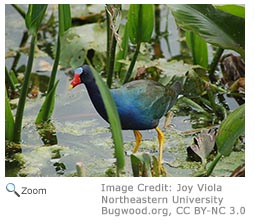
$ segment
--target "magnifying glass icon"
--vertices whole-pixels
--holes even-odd
[[[6,186],[6,190],[9,192],[13,192],[17,195],[16,196],[20,197],[20,194],[17,193],[15,189],[15,185],[12,183],[8,183]]]

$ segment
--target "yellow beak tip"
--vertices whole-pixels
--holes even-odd
[[[73,85],[70,84],[68,88],[68,90],[69,90],[73,89]]]

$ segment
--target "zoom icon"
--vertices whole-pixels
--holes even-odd
[[[6,186],[6,190],[9,192],[14,192],[15,195],[19,197],[20,197],[20,195],[15,189],[15,185],[12,183],[8,183]]]

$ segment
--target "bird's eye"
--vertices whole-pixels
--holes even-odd
[[[75,69],[74,73],[77,74],[82,74],[83,70],[82,67],[79,67]]]

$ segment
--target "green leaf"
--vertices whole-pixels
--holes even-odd
[[[14,130],[14,120],[10,105],[8,96],[6,88],[5,89],[5,139],[8,140],[12,141],[13,140]]]
[[[148,4],[132,4],[129,9],[128,18],[128,26],[129,36],[132,43],[135,44],[143,42],[147,42],[150,41],[153,30],[154,24],[154,5]]]
[[[220,129],[219,127],[218,135],[216,139],[216,143],[218,148],[219,153],[225,156],[229,156],[231,153],[236,140],[242,135],[244,134],[245,124],[245,105],[243,104],[236,109],[231,113],[229,115],[221,124]]]
[[[245,7],[244,7],[240,5],[234,5],[228,4],[226,5],[215,5],[216,8],[223,11],[239,17],[244,18],[245,18]]]
[[[121,70],[123,63],[119,62],[121,60],[125,59],[127,57],[128,53],[128,41],[129,37],[128,32],[128,23],[126,23],[124,30],[123,36],[121,42],[120,48],[116,56],[115,65],[115,72],[119,74],[121,71]]]
[[[11,78],[13,85],[14,83],[15,88],[19,83],[19,82],[13,70],[11,70],[10,73],[10,80]]]
[[[8,83],[12,89],[14,91],[15,91],[17,86],[19,83],[19,82],[13,70],[12,69],[9,73],[7,68],[5,65],[5,75],[6,79],[8,82]]]
[[[143,4],[141,5],[136,4],[134,5],[130,5],[128,17],[128,31],[130,39],[133,44],[136,44],[136,48],[135,52],[133,56],[127,72],[124,78],[123,83],[124,83],[128,82],[132,74],[139,52],[141,44],[141,42],[146,42],[150,41],[153,30],[154,22],[154,5]]]
[[[61,45],[60,36],[62,36],[66,30],[68,30],[71,26],[71,18],[70,7],[68,4],[64,5],[59,4],[58,8],[59,16],[59,31],[56,48],[56,53],[53,68],[51,73],[50,80],[48,87],[47,95],[43,104],[37,116],[35,123],[38,124],[42,122],[45,122],[49,120],[53,112],[55,103],[55,99],[56,89],[58,82],[58,81],[55,83],[56,76],[60,57]]]
[[[59,80],[55,83],[55,84],[53,88],[48,93],[42,106],[37,116],[35,123],[37,124],[48,121],[50,118],[52,114],[54,109],[55,99],[56,92],[56,88],[58,84]]]
[[[71,26],[71,14],[70,5],[68,4],[60,4],[58,5],[59,21],[59,32],[60,36],[63,36],[64,32],[70,28]]]
[[[111,129],[113,139],[115,147],[115,154],[116,160],[117,170],[118,176],[120,172],[124,167],[125,163],[123,145],[123,140],[122,136],[120,120],[116,106],[111,94],[106,84],[99,75],[94,68],[91,67],[92,71],[97,84],[105,106],[107,113]]]
[[[27,29],[35,36],[40,26],[46,11],[47,7],[47,5],[45,4],[29,4],[29,5],[25,20]]]
[[[198,111],[196,112],[201,112],[205,113],[206,112],[202,106],[201,106],[197,103],[191,99],[187,97],[183,97],[185,96],[181,97],[178,100],[179,105],[180,103],[184,103],[185,104],[193,110]]]
[[[208,53],[207,44],[205,40],[198,35],[192,32],[186,32],[186,38],[187,44],[191,51],[192,52],[193,62],[194,65],[200,65],[207,69],[208,65]]]
[[[131,162],[133,174],[134,177],[140,177],[138,176],[146,177],[151,176],[151,159],[149,155],[150,154],[145,153],[131,154]]]
[[[14,132],[13,141],[16,143],[20,143],[21,139],[22,124],[23,116],[26,100],[27,95],[29,86],[29,83],[31,75],[33,63],[34,55],[35,48],[37,40],[37,35],[32,35],[32,37],[30,45],[29,55],[26,68],[25,73],[24,79],[20,94],[19,100],[15,117]]]
[[[179,5],[169,5],[178,25],[183,29],[188,31],[192,31],[201,36],[205,40],[210,43],[220,47],[224,49],[231,49],[236,51],[244,57],[245,39],[245,20],[242,18],[224,12],[215,8],[214,6],[206,4],[206,5],[199,4],[191,5]]]

